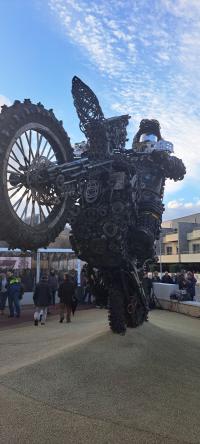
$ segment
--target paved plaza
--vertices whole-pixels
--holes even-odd
[[[54,444],[75,443],[116,444],[120,443],[152,444],[173,444],[200,443],[200,320],[173,313],[158,310],[151,312],[149,322],[135,330],[129,330],[125,337],[112,334],[107,327],[107,311],[93,309],[85,311],[79,311],[71,324],[59,324],[57,316],[51,316],[45,326],[35,327],[29,322],[11,327],[6,326],[0,332],[1,357],[0,366],[0,402],[1,444],[50,443]]]

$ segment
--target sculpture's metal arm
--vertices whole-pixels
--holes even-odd
[[[174,180],[175,181],[181,180],[183,179],[185,174],[186,174],[186,169],[184,164],[182,160],[174,156],[170,156],[169,159],[168,165],[166,168],[166,177],[167,177]]]
[[[185,174],[186,174],[186,169],[184,164],[183,161],[175,156],[171,156],[167,153],[163,152],[158,152],[154,151],[152,154],[152,158],[158,165],[158,167],[162,169],[165,174],[165,177],[168,178],[172,179],[175,181],[181,180],[183,179]]]

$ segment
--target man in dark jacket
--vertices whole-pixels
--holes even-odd
[[[33,296],[33,300],[36,307],[36,309],[34,315],[34,325],[36,325],[37,327],[39,320],[41,323],[41,325],[45,325],[45,323],[47,315],[47,309],[51,302],[51,292],[50,287],[48,283],[48,277],[45,275],[43,275],[40,281],[36,286]]]
[[[55,298],[56,292],[58,288],[58,279],[55,273],[55,271],[53,268],[50,272],[50,273],[48,281],[51,291],[51,295],[52,299],[51,300],[52,305],[55,305]]]
[[[161,282],[158,272],[159,271],[154,271],[152,278],[152,282]]]
[[[67,273],[65,273],[64,276],[64,280],[60,285],[58,291],[58,296],[60,299],[60,322],[62,323],[64,319],[65,313],[66,310],[66,320],[68,323],[71,322],[71,316],[73,299],[75,291],[75,284],[71,282]]]
[[[195,296],[195,286],[197,281],[196,279],[191,271],[189,271],[187,272],[186,283],[186,287],[187,293],[189,297],[190,300],[193,301]]]
[[[177,275],[177,282],[176,282],[179,286],[179,290],[186,290],[186,279],[184,273],[185,272],[178,272]]]
[[[162,278],[162,283],[173,284],[172,278],[171,277],[168,272],[167,270]]]

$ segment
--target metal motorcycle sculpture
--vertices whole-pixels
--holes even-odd
[[[10,247],[33,250],[47,245],[55,239],[68,222],[71,226],[71,244],[78,257],[88,262],[89,266],[98,268],[109,293],[109,318],[111,329],[117,333],[124,334],[127,327],[136,327],[147,320],[148,304],[138,274],[138,264],[142,265],[146,260],[154,258],[154,241],[159,237],[162,215],[164,207],[162,203],[165,179],[183,180],[185,169],[182,161],[171,155],[174,146],[161,138],[159,121],[153,120],[142,120],[138,131],[133,140],[132,149],[125,149],[127,135],[126,130],[130,116],[126,115],[106,119],[93,91],[78,78],[74,77],[72,83],[72,93],[81,128],[87,139],[85,152],[79,158],[74,155],[69,138],[59,121],[55,117],[52,110],[46,110],[41,103],[33,104],[26,98],[23,103],[16,101],[11,107],[3,106],[0,116],[0,238],[7,241]]]

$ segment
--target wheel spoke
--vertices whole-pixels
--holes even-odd
[[[31,143],[32,139],[32,131],[30,130],[29,138],[28,136],[26,132],[25,131],[25,135],[29,148],[29,165],[31,162],[31,157],[32,155],[32,160],[34,159],[34,155],[32,149]]]
[[[32,196],[32,209],[31,213],[30,224],[28,224],[32,226],[34,225],[35,213],[35,200]]]
[[[21,149],[24,154],[25,158],[28,164],[28,158],[27,158],[23,143],[22,138],[22,136],[19,137],[19,138]]]
[[[19,187],[17,185],[15,186],[11,186],[13,187],[7,188],[7,190],[8,192],[14,190],[16,190],[16,187]],[[8,180],[7,182],[9,182]]]
[[[42,156],[46,148],[46,147],[48,144],[49,143],[47,139],[46,141],[43,148],[42,147],[42,151],[40,155],[41,156]]]
[[[40,156],[39,152],[41,143],[42,141],[43,136],[37,132],[37,148],[36,152],[35,157],[36,158]]]
[[[16,213],[18,209],[21,204],[22,201],[24,197],[28,192],[29,190],[26,189],[20,198],[14,203],[13,208],[15,208]]]
[[[49,215],[51,211],[50,212],[49,206],[46,205],[45,207],[48,213]]]
[[[40,220],[42,223],[45,219],[45,215],[41,205],[39,204],[38,203],[40,214]]]
[[[18,163],[20,167],[24,168],[24,166],[22,165],[17,157],[13,151],[12,149],[10,156],[11,159],[17,163]]]
[[[8,162],[8,166],[12,168],[13,168],[14,172],[15,171],[20,175],[19,169],[18,171],[14,166],[9,163]],[[13,173],[13,171],[10,172]],[[9,171],[8,170],[8,172],[9,172]]]
[[[15,192],[10,195],[9,196],[10,200],[11,199],[20,191],[23,186],[23,184],[21,184],[15,191]]]
[[[29,161],[26,156],[24,151],[22,143],[21,138],[19,138],[20,142],[20,143],[19,145],[18,141],[15,141],[16,144],[22,155],[24,159],[25,164],[28,165],[29,165]],[[20,145],[21,143],[21,147]]]
[[[27,194],[26,204],[24,209],[21,215],[21,219],[23,219],[24,216],[24,220],[26,220],[28,207],[32,194],[31,196],[31,193],[29,197]]]
[[[46,159],[48,159],[52,149],[51,145],[50,148],[46,157],[48,158]]]
[[[53,159],[54,156],[55,158],[55,154],[53,153],[51,157],[50,156],[49,161]]]

